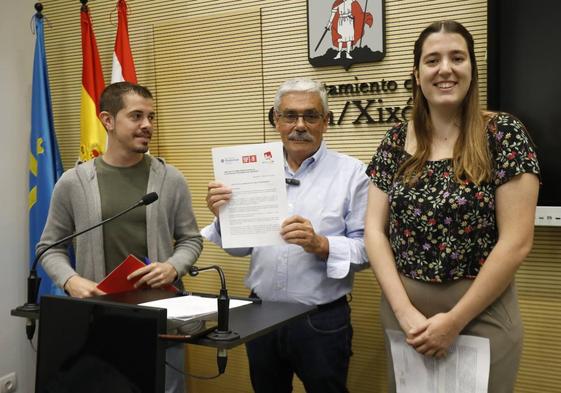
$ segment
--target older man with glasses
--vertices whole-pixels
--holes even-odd
[[[364,220],[368,180],[364,172],[364,164],[356,159],[327,149],[323,137],[328,125],[328,109],[327,94],[321,83],[308,79],[293,79],[282,84],[275,96],[275,124],[284,145],[289,209],[292,215],[282,223],[281,233],[286,245],[225,250],[230,254],[238,256],[251,255],[251,263],[245,283],[256,296],[268,301],[294,302],[318,306],[318,311],[248,343],[247,348],[252,385],[256,393],[291,392],[294,372],[301,379],[307,391],[312,393],[347,392],[346,383],[351,352],[352,330],[347,295],[351,292],[354,273],[368,266],[363,240]],[[207,206],[217,218],[218,208],[230,201],[233,190],[217,182],[211,182],[208,187]],[[218,218],[201,232],[209,240],[221,246],[220,224]]]

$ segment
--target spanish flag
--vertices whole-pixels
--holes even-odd
[[[106,148],[106,132],[98,116],[100,112],[99,104],[100,96],[105,86],[103,76],[99,55],[91,21],[87,5],[83,4],[81,10],[81,26],[83,63],[82,70],[81,106],[80,119],[80,160],[85,161],[98,156],[104,152]]]
[[[129,40],[127,13],[127,5],[125,0],[118,0],[117,4],[118,14],[118,24],[112,63],[112,74],[111,83],[126,81],[134,83],[137,83],[135,67]]]

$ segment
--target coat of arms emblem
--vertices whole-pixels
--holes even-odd
[[[348,69],[352,64],[379,61],[385,56],[384,0],[308,0],[308,53],[309,61],[314,67],[340,65]]]

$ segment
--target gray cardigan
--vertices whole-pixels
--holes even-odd
[[[152,157],[147,192],[157,192],[159,199],[146,207],[147,242],[148,256],[152,261],[170,262],[178,272],[178,278],[187,273],[189,267],[195,263],[202,250],[202,240],[192,208],[190,192],[183,176],[177,169],[158,158]],[[102,220],[100,197],[94,160],[79,164],[65,172],[56,184],[53,193],[47,221],[36,251],[39,252],[50,244],[70,234],[96,224]],[[46,252],[41,259],[42,265],[47,273],[58,286],[62,287],[70,277],[77,274],[98,283],[106,276],[103,246],[103,228],[99,227],[76,238],[74,244],[76,256],[76,271],[71,267],[66,245],[55,247]]]

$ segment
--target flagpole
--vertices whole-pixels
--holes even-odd
[[[40,2],[34,5],[36,13],[33,17],[36,38],[33,67],[31,107],[31,121],[28,188],[29,239],[28,244],[30,261],[36,254],[35,247],[41,236],[47,217],[52,193],[55,184],[62,173],[62,166],[54,127],[44,40],[44,16],[42,12],[43,6]],[[39,308],[38,299],[43,294],[63,293],[57,288],[41,266],[37,266],[31,262],[27,285],[27,302],[16,310],[37,312]],[[29,319],[25,329],[29,340],[33,337],[35,329],[35,320]]]
[[[29,274],[27,282],[27,302],[23,306],[17,307],[23,311],[37,312],[39,310],[38,299],[37,299],[41,282],[41,277],[37,274],[37,270],[32,267]],[[35,18],[42,19],[43,17],[42,11],[44,6],[39,2],[34,4],[34,8],[36,11]],[[27,335],[30,340],[33,336],[35,331],[35,322],[33,319],[32,323],[27,325],[26,328]],[[34,61],[38,61],[35,58]]]

